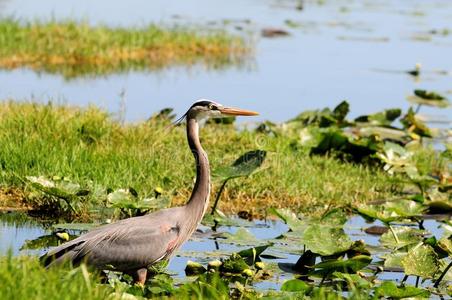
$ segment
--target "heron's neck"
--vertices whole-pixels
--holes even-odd
[[[190,148],[196,160],[196,168],[197,172],[196,177],[196,181],[190,198],[187,204],[188,211],[191,215],[189,217],[194,218],[195,224],[193,224],[194,228],[195,229],[202,218],[209,203],[210,187],[210,170],[208,158],[200,143],[199,136],[199,126],[197,120],[194,118],[187,118],[187,137]]]

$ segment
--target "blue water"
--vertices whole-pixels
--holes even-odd
[[[345,98],[351,103],[351,115],[355,116],[391,107],[407,108],[410,104],[404,99],[416,88],[431,89],[450,96],[452,88],[452,61],[449,57],[452,50],[452,35],[431,35],[430,30],[452,29],[452,2],[443,0],[422,1],[387,0],[339,1],[304,1],[304,10],[294,9],[300,1],[256,0],[244,1],[196,0],[178,1],[170,0],[148,1],[140,0],[118,1],[2,0],[0,4],[0,17],[13,16],[23,20],[68,19],[85,20],[93,24],[106,24],[112,26],[138,26],[154,22],[171,25],[221,27],[224,20],[228,20],[227,29],[254,40],[256,46],[255,57],[243,66],[232,66],[222,70],[207,70],[201,66],[189,68],[177,67],[155,72],[133,72],[94,78],[85,78],[67,81],[58,75],[39,74],[27,69],[0,72],[0,99],[34,99],[38,101],[55,100],[79,105],[96,104],[117,114],[125,104],[125,118],[129,121],[143,120],[162,107],[174,107],[178,113],[183,113],[193,100],[200,98],[214,99],[222,103],[257,110],[262,114],[253,121],[268,119],[275,121],[287,120],[303,110],[335,105]],[[260,37],[260,30],[267,27],[283,28],[291,33],[288,37],[269,39]],[[417,80],[403,71],[413,69],[416,63],[422,63],[422,74]],[[423,108],[422,113],[451,116],[451,109],[443,110]],[[286,25],[287,19],[301,26],[293,28]],[[124,104],[119,95],[125,91]],[[235,30],[238,25],[244,30]]]

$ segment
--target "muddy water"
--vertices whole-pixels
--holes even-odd
[[[260,119],[279,121],[287,120],[302,110],[334,105],[345,98],[351,102],[352,117],[391,107],[409,107],[405,97],[416,88],[430,89],[445,93],[451,90],[452,60],[448,59],[452,49],[452,34],[441,34],[452,29],[452,2],[441,0],[424,1],[420,0],[307,1],[281,0],[228,1],[192,0],[183,1],[167,0],[152,1],[136,0],[112,2],[105,0],[92,1],[22,0],[1,0],[0,5],[0,17],[13,16],[22,20],[73,19],[116,26],[139,26],[150,22],[225,28],[238,34],[242,34],[255,41],[256,49],[255,57],[244,66],[233,66],[220,70],[207,70],[201,66],[190,68],[170,68],[157,72],[135,72],[67,81],[58,75],[39,74],[27,69],[0,72],[0,98],[27,99],[33,98],[41,102],[50,99],[79,105],[96,104],[116,113],[126,106],[125,116],[128,121],[142,120],[163,107],[173,107],[181,114],[193,100],[202,97],[216,99],[224,103],[253,108],[261,113]],[[260,37],[260,30],[269,27],[281,28],[289,32],[291,36],[271,39]],[[422,63],[422,75],[416,79],[404,72],[413,69],[416,63]],[[423,113],[438,113],[438,110],[423,109]],[[439,112],[445,116],[451,115],[451,109]],[[125,94],[123,101],[119,95],[123,90]],[[303,9],[298,10],[301,2]]]

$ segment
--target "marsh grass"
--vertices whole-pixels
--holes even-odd
[[[54,268],[47,270],[39,264],[38,258],[32,257],[14,257],[10,254],[0,258],[0,291],[1,299],[7,300],[12,299],[35,299],[39,300],[66,299],[85,299],[90,300],[101,299],[105,299],[113,290],[98,284],[98,280],[96,276],[89,273],[85,266],[73,269],[63,268]],[[110,299],[116,299],[113,295]]]
[[[94,107],[84,108],[47,104],[3,102],[0,107],[0,185],[5,189],[11,187],[23,192],[23,201],[32,206],[39,204],[39,199],[32,198],[25,182],[26,176],[63,176],[89,189],[101,187],[102,193],[86,198],[87,204],[93,206],[105,204],[106,188],[112,189],[133,187],[141,197],[153,196],[155,187],[163,187],[164,194],[172,199],[172,205],[178,205],[185,202],[191,191],[195,174],[194,160],[187,146],[184,126],[168,128],[169,122],[156,120],[123,125],[105,112]],[[247,150],[262,149],[268,151],[263,170],[248,178],[231,181],[226,190],[218,208],[229,213],[237,213],[242,210],[250,211],[253,215],[262,217],[268,207],[289,207],[296,211],[321,214],[328,206],[338,206],[384,198],[391,198],[402,187],[379,168],[342,162],[331,157],[311,156],[305,150],[293,146],[296,137],[274,137],[248,130],[238,130],[232,125],[207,124],[201,131],[202,144],[210,156],[212,170],[231,163]],[[220,183],[214,181],[213,196]]]
[[[250,47],[246,45],[243,39],[218,30],[214,31],[191,29],[179,27],[167,28],[155,25],[151,25],[140,28],[113,28],[105,26],[99,26],[93,27],[86,23],[78,23],[73,21],[29,22],[21,22],[11,19],[2,19],[0,23],[0,68],[11,69],[26,67],[39,71],[62,74],[67,78],[83,75],[106,74],[120,71],[161,69],[170,65],[192,65],[196,63],[201,63],[214,68],[233,63],[239,63],[250,51]]]

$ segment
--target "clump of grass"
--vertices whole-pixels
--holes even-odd
[[[0,107],[0,186],[25,190],[25,201],[30,200],[23,179],[27,176],[64,176],[84,187],[99,186],[112,189],[133,187],[139,195],[153,197],[155,187],[162,187],[166,195],[171,197],[173,206],[186,202],[192,188],[195,174],[194,160],[185,140],[185,128],[181,126],[168,129],[168,122],[155,120],[133,124],[122,125],[106,113],[94,107],[80,108],[50,104],[3,102]],[[208,124],[201,131],[202,142],[209,155],[213,169],[229,164],[246,151],[260,148],[269,151],[261,171],[249,178],[231,182],[226,189],[219,208],[227,213],[236,213],[245,207],[256,215],[264,215],[267,207],[289,207],[296,211],[321,214],[329,205],[335,206],[392,197],[399,187],[393,179],[378,168],[341,162],[335,158],[312,156],[302,149],[294,148],[292,138],[283,136],[271,136],[247,130],[240,131],[229,125]],[[87,197],[90,205],[105,205],[105,197]],[[213,194],[220,183],[214,183]],[[35,201],[28,204],[36,205]]]
[[[242,38],[236,37],[221,31],[203,31],[178,27],[166,28],[155,25],[151,25],[141,28],[112,28],[105,26],[99,26],[93,27],[86,23],[78,23],[73,21],[53,22],[21,22],[11,19],[2,19],[0,23],[0,68],[9,69],[28,67],[34,70],[62,74],[68,78],[80,75],[95,74],[106,74],[119,71],[160,69],[172,65],[190,65],[201,62],[211,67],[217,67],[240,62],[250,50]]]
[[[0,257],[0,292],[2,299],[44,299],[48,300],[55,299],[87,299],[92,300],[99,299],[105,299],[113,291],[105,286],[97,284],[98,280],[96,277],[88,272],[85,266],[70,270],[63,268],[54,268],[47,270],[39,264],[38,258],[26,257],[14,257],[10,254],[5,257]],[[116,298],[113,293],[111,299],[120,298],[120,295]]]

